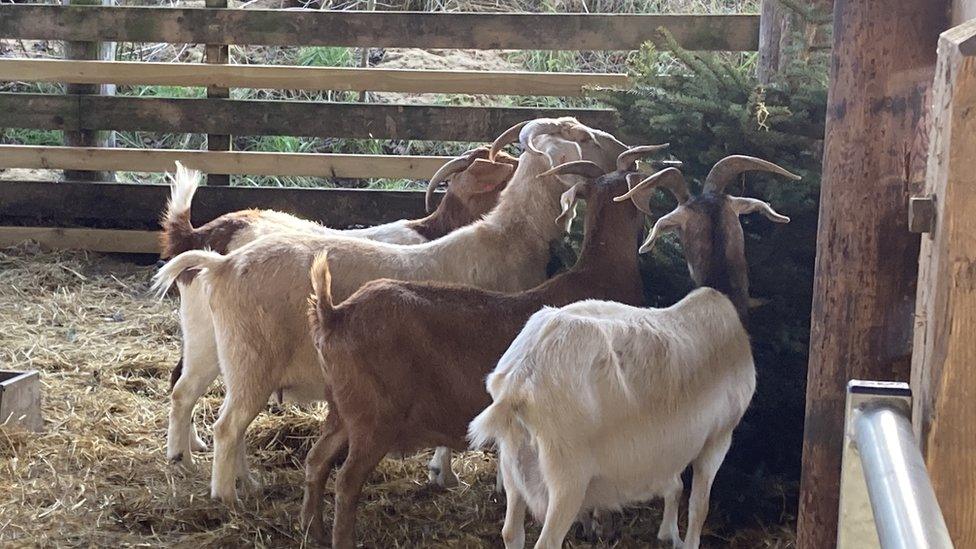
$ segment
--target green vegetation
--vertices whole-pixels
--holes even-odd
[[[352,49],[341,47],[304,47],[299,49],[296,59],[297,64],[303,66],[342,67],[353,66],[355,60]]]
[[[44,130],[13,128],[4,128],[0,133],[0,144],[15,144],[39,146],[58,146],[63,144],[62,132],[58,130]]]

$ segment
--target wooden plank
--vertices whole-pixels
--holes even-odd
[[[76,148],[72,147],[0,145],[0,167],[15,168],[44,169],[108,170],[146,172],[172,172],[177,161],[206,173],[291,176],[313,176],[325,178],[394,178],[427,179],[451,157],[419,156],[323,154],[309,153],[221,152],[189,150]]]
[[[64,54],[67,59],[84,60],[114,61],[116,52],[116,42],[66,42],[64,46]],[[115,147],[115,135],[113,131],[100,131],[80,130],[78,131],[65,131],[63,135],[63,144],[69,146],[94,147]],[[65,87],[65,92],[70,95],[115,95],[116,86],[111,83],[101,85],[69,83]],[[65,173],[66,178],[79,180],[106,181],[114,180],[115,176],[110,172],[101,173],[80,171]],[[62,0],[63,5],[103,5],[110,6],[115,4],[115,0]]]
[[[480,142],[491,141],[507,128],[521,121],[541,117],[575,116],[583,123],[612,132],[618,125],[615,111],[608,109],[569,109],[473,107],[302,102],[298,101],[252,101],[221,99],[193,99],[83,96],[67,96],[40,94],[0,93],[0,126],[74,131],[104,129],[188,133],[206,133],[244,135],[279,135],[390,139],[420,139]]]
[[[952,540],[956,547],[976,547],[976,422],[976,290],[976,188],[972,179],[976,170],[976,19],[941,34],[933,97],[934,111],[924,195],[934,195],[936,211],[934,226],[928,236],[923,236],[920,259],[912,376],[914,398],[913,420],[926,457],[926,464]]]
[[[666,27],[683,47],[694,50],[754,51],[758,44],[758,15],[522,14],[327,11],[323,10],[254,10],[201,8],[97,7],[78,8],[62,6],[22,4],[0,4],[0,36],[25,39],[104,40],[144,42],[200,43],[368,47],[563,50],[633,50],[652,38],[658,27]]]
[[[205,48],[205,63],[215,65],[226,65],[229,60],[229,50],[228,45],[208,43]],[[227,134],[207,134],[207,149],[211,151],[229,151],[232,147],[231,136]],[[211,85],[206,88],[207,98],[226,99],[230,97],[230,88],[223,86]],[[208,173],[206,179],[208,185],[230,185],[230,176],[226,174],[220,174]],[[228,8],[228,0],[206,0],[205,5],[209,8]]]
[[[210,65],[191,63],[68,61],[49,59],[0,59],[0,78],[9,81],[19,81],[133,85],[167,85],[200,87],[215,86],[256,89],[291,89],[459,94],[561,96],[566,97],[582,96],[584,87],[627,88],[633,86],[626,74],[590,73],[512,72],[316,67],[255,65]]]
[[[0,219],[5,224],[158,230],[158,219],[169,197],[169,187],[164,185],[103,183],[0,181]],[[356,225],[368,225],[404,219],[419,218],[425,216],[423,192],[346,189],[317,189],[270,187],[218,187],[201,186],[194,197],[191,212],[193,225],[200,225],[225,213],[250,208],[268,208],[286,212],[340,228]]]
[[[797,547],[816,549],[836,546],[845,386],[850,379],[908,381],[919,239],[906,228],[908,193],[923,180],[926,147],[916,145],[926,140],[927,93],[932,81],[938,35],[946,27],[946,0],[884,0],[872,2],[836,0],[834,7],[833,53],[828,100],[812,312]]]
[[[158,238],[159,232],[153,231],[38,227],[26,227],[0,226],[0,247],[14,246],[28,240],[36,241],[45,249],[80,249],[101,252],[136,253],[159,253]]]

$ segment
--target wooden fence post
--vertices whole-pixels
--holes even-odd
[[[76,42],[70,41],[65,43],[64,55],[66,59],[115,61],[117,46],[116,42]],[[99,147],[115,147],[115,131],[105,131],[81,130],[81,131],[64,131],[64,144],[68,146]],[[115,84],[65,84],[65,92],[70,95],[115,95],[116,89]],[[64,175],[65,180],[92,181],[115,181],[115,172],[101,172],[65,170]],[[115,0],[62,0],[64,5],[101,5],[108,6],[115,5]]]
[[[907,231],[907,200],[923,183],[926,149],[926,123],[938,35],[946,28],[948,0],[836,0],[834,5],[833,60],[831,64],[812,313],[798,535],[800,549],[820,549],[836,545],[845,384],[851,379],[902,381],[909,380],[919,237]]]
[[[763,85],[769,84],[791,61],[794,56],[805,56],[818,45],[819,38],[818,29],[824,22],[812,19],[832,12],[833,0],[811,0],[802,3],[795,0],[762,0],[760,18],[758,55],[756,71],[757,80]],[[801,9],[805,11],[806,16],[800,14]]]
[[[976,19],[945,32],[940,38],[933,96],[933,121],[924,194],[934,197],[935,215],[929,236],[923,236],[920,258],[912,375],[914,401],[913,416],[916,432],[925,453],[927,466],[952,539],[956,547],[976,547],[976,186],[972,180],[976,169]]]
[[[229,46],[225,44],[207,44],[205,48],[205,59],[208,64],[227,64],[229,60]],[[231,151],[231,135],[207,134],[207,147],[209,151]],[[225,99],[230,97],[230,89],[225,87],[207,86],[207,98],[221,98]],[[207,185],[230,185],[230,176],[226,174],[207,174]],[[228,8],[228,0],[206,0],[205,5],[209,8]]]

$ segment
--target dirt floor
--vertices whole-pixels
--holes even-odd
[[[254,546],[297,547],[307,544],[297,526],[302,490],[302,461],[325,409],[273,405],[252,424],[248,438],[251,463],[266,487],[260,497],[249,496],[235,513],[208,498],[210,453],[199,454],[193,467],[168,464],[164,454],[170,371],[180,352],[175,300],[156,301],[147,292],[153,265],[137,265],[129,259],[78,252],[43,252],[28,244],[0,251],[0,369],[41,370],[43,380],[45,431],[34,435],[11,427],[0,427],[0,545],[7,547],[74,546],[134,546],[217,547]],[[368,483],[360,513],[359,539],[366,547],[499,547],[504,501],[493,494],[494,464],[492,456],[474,451],[455,457],[454,465],[463,485],[448,491],[426,485],[427,452],[404,460],[386,459]],[[652,547],[660,515],[657,504],[631,509],[618,519],[623,534],[617,541],[599,546]],[[708,547],[791,547],[793,536],[787,527],[776,526],[761,530],[735,533],[734,539],[707,538]],[[207,440],[221,399],[221,389],[216,385],[197,407],[196,422]],[[538,524],[529,526],[529,542],[538,535]],[[592,545],[573,538],[568,545],[585,548]],[[326,517],[331,516],[331,496],[327,496]]]

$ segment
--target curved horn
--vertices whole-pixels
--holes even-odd
[[[582,160],[565,163],[554,167],[538,175],[537,177],[555,176],[562,175],[579,175],[591,179],[595,179],[605,174],[604,170],[598,165],[591,161]]]
[[[488,160],[494,161],[496,154],[504,147],[519,140],[520,133],[523,127],[533,121],[523,121],[511,127],[505,131],[494,140],[489,151]]]
[[[627,177],[627,183],[632,185],[629,191],[613,199],[614,202],[622,202],[628,199],[632,200],[639,210],[648,213],[647,202],[644,198],[649,195],[651,191],[658,187],[663,187],[670,191],[678,201],[678,205],[684,204],[692,196],[688,191],[688,184],[678,168],[666,168],[639,182],[633,183],[640,175],[631,173]]]
[[[637,160],[647,155],[661,150],[668,147],[670,143],[663,143],[665,144],[639,146],[628,149],[619,154],[616,160],[616,164],[617,170],[624,171],[633,170],[632,166],[634,166]]]
[[[430,179],[426,190],[425,199],[425,206],[428,213],[432,211],[432,204],[434,192],[439,185],[452,175],[468,168],[476,159],[474,153],[476,150],[469,151],[458,157],[450,160],[443,165]]]
[[[732,180],[743,172],[748,171],[762,171],[782,175],[794,180],[798,180],[802,178],[771,162],[750,156],[740,155],[731,155],[722,159],[715,164],[706,177],[703,192],[721,193]]]
[[[532,141],[535,136],[561,133],[565,127],[563,123],[558,120],[548,119],[537,119],[531,121],[523,127],[520,133],[519,139],[522,145],[528,150],[536,154],[543,155],[546,154],[535,147]],[[577,124],[579,122],[572,121]]]

